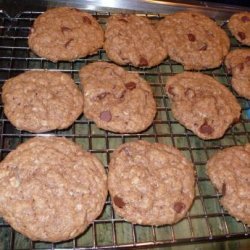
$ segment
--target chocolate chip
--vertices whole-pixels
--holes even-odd
[[[62,26],[61,28],[61,32],[64,33],[65,32],[72,31],[72,29],[65,26]]]
[[[64,45],[64,46],[66,49],[69,45],[74,39],[72,38],[68,40]]]
[[[238,35],[242,41],[243,40],[247,37],[246,36],[244,32],[238,32]]]
[[[241,21],[245,23],[245,22],[249,22],[250,20],[250,18],[247,16],[242,16],[241,19]]]
[[[132,89],[136,88],[136,84],[133,82],[127,82],[129,83],[125,83],[125,87],[129,90],[134,90]]]
[[[111,111],[102,111],[100,114],[100,119],[107,122],[111,121],[112,117],[111,113],[109,112]]]
[[[226,193],[226,183],[223,183],[222,188],[222,195],[224,196]]]
[[[202,45],[199,49],[199,51],[206,51],[207,49],[207,44]]]
[[[140,57],[139,66],[148,66],[148,62],[147,59],[143,58],[145,57]]]
[[[209,125],[208,125],[206,121],[205,121],[203,125],[202,124],[200,128],[199,129],[199,130],[202,134],[206,134],[209,135],[213,133],[214,131],[214,129]]]
[[[250,56],[247,56],[245,59],[245,61],[246,65],[250,66]]]
[[[186,36],[188,36],[189,41],[194,42],[196,39],[195,35],[194,35],[191,33],[190,33]]]
[[[85,23],[91,25],[92,23],[90,19],[86,16],[84,16],[82,17],[83,23]]]
[[[181,213],[184,208],[185,210],[186,205],[184,203],[180,202],[175,202],[174,205],[174,209],[177,213]]]
[[[240,118],[238,117],[236,118],[234,118],[232,123],[235,124],[239,122],[240,120]]]
[[[126,205],[125,204],[122,198],[118,197],[119,196],[114,196],[113,201],[116,206],[120,208],[122,208]]]
[[[240,71],[242,71],[244,69],[244,65],[245,64],[241,63],[236,66],[239,70]]]
[[[174,86],[169,86],[167,89],[167,91],[170,95],[175,96],[174,90]]]

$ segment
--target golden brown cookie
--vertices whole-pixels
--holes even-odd
[[[236,38],[240,43],[250,46],[250,12],[239,12],[241,13],[237,13],[231,16],[230,20],[229,18],[228,26],[231,32]]]
[[[227,56],[225,62],[228,71],[232,73],[232,85],[235,90],[239,95],[244,97],[248,99],[250,99],[250,49],[238,49],[231,51]]]
[[[109,191],[112,199],[112,203],[116,213],[128,221],[136,224],[151,225],[159,225],[176,223],[184,217],[191,206],[195,195],[195,181],[193,165],[183,156],[179,150],[171,146],[157,143],[151,143],[141,140],[123,144],[116,149],[112,155],[109,166],[108,183]]]
[[[123,65],[131,64],[136,67],[151,67],[160,64],[167,56],[167,49],[163,46],[163,42],[158,31],[152,21],[145,17],[130,14],[130,15],[119,14],[109,17],[105,33],[105,39],[104,48],[106,51],[108,57],[113,61],[118,64]]]
[[[158,29],[162,37],[169,54],[170,58],[184,65],[185,70],[195,69],[198,70],[202,69],[215,68],[221,65],[224,58],[227,54],[230,46],[230,42],[224,30],[223,30],[211,19],[203,14],[191,12],[179,12],[168,15],[158,23]]]
[[[241,108],[233,94],[224,86],[212,77],[204,74],[191,72],[184,72],[168,78],[166,86],[166,92],[169,98],[170,98],[172,111],[175,118],[188,129],[192,130],[196,135],[203,139],[214,139],[222,137],[229,126],[239,120]]]
[[[80,71],[80,78],[83,89],[84,101],[84,115],[89,119],[94,121],[98,127],[107,130],[120,133],[134,133],[143,131],[151,125],[156,113],[156,105],[151,88],[148,83],[135,72],[129,72],[114,64],[103,62],[95,62],[83,67]]]
[[[35,21],[31,30],[28,40],[29,47],[38,55],[46,58],[54,62],[65,60],[66,61],[70,61],[96,53],[98,49],[103,46],[104,38],[104,33],[101,27],[95,18],[90,14],[73,8],[65,7],[60,7],[58,8],[50,9],[39,16]]]
[[[83,104],[83,97],[78,87],[70,76],[64,73],[49,71],[30,71],[21,74],[6,81],[3,86],[2,98],[4,105],[4,113],[13,125],[19,129],[38,133],[58,129],[68,128],[79,116],[82,112]]]
[[[245,146],[236,146],[224,149],[218,152],[210,158],[207,164],[207,172],[212,182],[220,193],[223,195],[220,201],[224,208],[228,211],[230,215],[234,216],[238,220],[240,220],[244,223],[250,225],[250,144],[246,144]]]
[[[107,178],[103,166],[95,156],[83,150],[80,146],[65,138],[53,137],[36,137],[18,146],[15,150],[8,154],[4,160],[0,163],[0,213],[3,217],[14,229],[35,241],[43,241],[56,242],[63,241],[74,238],[83,232],[93,220],[99,216],[104,206],[107,194]]]

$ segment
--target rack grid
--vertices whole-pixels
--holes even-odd
[[[202,72],[213,76],[232,91],[242,107],[242,113],[240,122],[230,128],[222,138],[218,140],[205,141],[200,139],[181,125],[173,118],[169,101],[165,93],[164,88],[167,77],[174,75],[183,71],[183,67],[170,59],[166,59],[162,64],[150,69],[140,69],[129,66],[123,67],[128,70],[137,72],[151,84],[157,104],[157,114],[151,127],[142,133],[132,134],[117,134],[98,129],[93,122],[86,119],[82,114],[68,130],[54,131],[50,133],[34,134],[17,130],[13,127],[4,115],[2,100],[0,104],[0,154],[1,160],[19,144],[31,137],[52,135],[63,136],[81,144],[83,148],[95,154],[103,163],[107,172],[111,153],[121,144],[130,141],[141,139],[151,142],[158,142],[176,146],[189,159],[194,163],[196,170],[196,196],[192,208],[181,222],[171,226],[167,225],[159,227],[132,225],[115,214],[109,196],[106,202],[103,212],[99,218],[95,220],[83,234],[71,241],[55,244],[40,242],[33,242],[13,230],[4,220],[0,218],[0,249],[62,249],[133,248],[133,247],[146,248],[160,246],[168,246],[198,242],[210,242],[220,240],[250,238],[250,228],[230,216],[219,204],[220,195],[213,187],[205,172],[205,165],[210,156],[219,149],[235,145],[241,145],[249,142],[250,124],[250,102],[238,96],[230,85],[231,75],[228,74],[224,65],[219,68]],[[2,86],[5,80],[28,70],[39,70],[46,69],[65,72],[71,75],[75,82],[79,84],[78,72],[80,68],[89,63],[96,61],[109,61],[103,49],[99,50],[98,54],[71,62],[63,62],[53,63],[32,53],[27,44],[27,38],[34,19],[42,12],[25,11],[12,18],[0,11],[0,85]],[[108,17],[112,13],[100,12],[91,12],[96,18],[103,27]],[[231,35],[226,26],[226,22],[220,22],[220,24],[230,37],[232,49],[242,47]],[[162,17],[156,14],[151,14],[147,16],[156,20]]]

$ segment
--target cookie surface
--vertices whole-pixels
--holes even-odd
[[[112,203],[116,213],[128,221],[136,224],[153,225],[174,224],[183,218],[191,206],[194,198],[195,192],[194,188],[195,184],[194,172],[192,164],[182,155],[180,151],[173,147],[157,143],[151,143],[144,141],[136,141],[123,144],[114,151],[111,157],[111,161],[109,166],[108,185],[109,191],[112,199]]]
[[[104,62],[96,62],[83,67],[80,71],[80,78],[83,89],[84,99],[84,115],[89,119],[94,121],[99,128],[121,133],[133,133],[142,131],[149,127],[151,123],[152,123],[156,113],[156,104],[149,84],[136,73],[128,72],[116,65]]]
[[[121,14],[109,17],[105,33],[105,39],[104,48],[106,51],[107,55],[110,59],[118,64],[123,65],[131,64],[137,67],[151,67],[160,64],[167,56],[167,49],[163,46],[163,42],[158,31],[156,29],[152,21],[145,17],[138,16],[134,15],[127,15]]]
[[[188,129],[193,131],[198,136],[203,139],[214,139],[222,137],[231,124],[239,120],[241,108],[236,99],[233,95],[227,88],[210,76],[204,74],[191,72],[184,72],[168,78],[166,86],[166,92],[171,102],[172,111],[175,118],[177,120]]]
[[[224,149],[216,153],[207,163],[207,172],[212,182],[220,193],[222,194],[222,198],[220,200],[221,203],[228,212],[238,220],[240,220],[244,223],[250,225],[250,144],[246,144],[245,146],[236,146]]]
[[[213,68],[220,66],[230,47],[230,42],[224,30],[223,30],[212,20],[206,16],[198,13],[188,12],[177,12],[177,13],[168,15],[162,20],[159,23],[157,27],[162,37],[169,54],[170,58],[184,65],[185,70],[195,69],[198,70],[202,69]]]
[[[233,87],[238,94],[248,99],[250,99],[250,49],[238,49],[231,51],[227,56],[225,62],[228,71],[232,73],[232,78],[231,82]]]
[[[80,146],[65,138],[53,137],[36,137],[18,146],[17,149],[8,154],[4,160],[0,163],[0,213],[7,222],[16,230],[33,240],[55,242],[71,239],[83,232],[94,219],[99,216],[103,208],[107,194],[107,179],[104,168],[97,158],[86,151],[82,150]]]
[[[241,43],[249,46],[250,44],[250,12],[239,12],[241,13],[237,13],[231,16],[230,20],[229,18],[228,26],[231,32],[236,38]]]
[[[7,117],[14,126],[21,130],[24,130],[32,132],[43,132],[58,129],[68,128],[78,117],[82,113],[83,103],[83,95],[69,75],[60,72],[44,71],[29,71],[21,74],[6,81],[3,86],[2,98],[4,105],[4,112]]]
[[[91,14],[77,10],[77,9],[65,7],[61,7],[48,10],[39,16],[35,21],[28,39],[28,43],[33,52],[41,57],[44,57],[54,62],[65,60],[70,61],[96,53],[98,49],[103,46],[104,37],[104,33],[101,27],[96,20]]]

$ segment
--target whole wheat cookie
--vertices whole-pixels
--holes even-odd
[[[151,67],[160,64],[167,56],[167,49],[163,46],[163,42],[160,35],[152,21],[145,17],[133,15],[133,14],[128,15],[122,14],[118,14],[120,15],[115,15],[108,18],[107,25],[105,33],[105,39],[104,48],[109,58],[116,63],[122,65],[131,64],[136,67]]]
[[[230,20],[229,18],[228,26],[231,32],[236,38],[240,43],[250,46],[250,12],[239,12],[241,13],[237,13],[231,16]]]
[[[250,99],[250,49],[238,49],[231,51],[227,56],[225,62],[228,71],[232,73],[232,78],[231,82],[233,87],[238,94],[248,99]]]
[[[28,43],[33,52],[42,57],[44,57],[54,62],[65,60],[66,61],[70,61],[96,53],[103,45],[104,39],[104,33],[101,27],[94,17],[90,14],[73,8],[65,7],[61,7],[59,8],[49,9],[38,17],[35,21],[28,39]]]
[[[214,185],[217,189],[222,195],[220,201],[223,206],[232,216],[246,224],[250,225],[250,144],[246,144],[245,146],[235,146],[221,150],[211,157],[207,163],[207,172],[209,177]]]
[[[107,192],[107,179],[104,168],[98,159],[93,155],[81,149],[80,146],[65,138],[53,137],[36,137],[18,146],[15,150],[8,154],[4,160],[0,163],[0,213],[3,217],[14,229],[33,240],[40,241],[58,242],[74,238],[84,231],[92,221],[100,215],[106,200]]]
[[[80,71],[80,80],[83,88],[84,102],[84,115],[89,119],[94,121],[98,127],[107,130],[120,133],[134,133],[142,131],[149,127],[153,121],[156,113],[156,104],[149,84],[136,73],[129,72],[118,66],[110,63],[102,62],[95,62],[83,67]]]
[[[43,132],[58,129],[63,129],[69,127],[78,117],[82,113],[83,105],[83,97],[81,92],[70,76],[64,73],[48,71],[30,71],[21,74],[6,81],[3,86],[2,91],[2,100],[4,104],[4,113],[13,125],[18,129],[33,132]]]
[[[166,92],[171,101],[172,111],[175,118],[188,129],[192,130],[196,135],[203,139],[214,139],[222,137],[229,126],[239,120],[241,108],[233,94],[223,85],[210,76],[204,74],[191,72],[184,72],[168,78],[166,86]]]
[[[171,146],[157,143],[150,143],[142,140],[122,144],[113,152],[109,166],[108,183],[108,188],[112,199],[112,203],[116,213],[128,221],[136,224],[153,225],[174,224],[184,217],[191,206],[195,195],[195,181],[193,165],[182,154],[179,150]]]
[[[183,65],[186,70],[194,69],[198,70],[202,69],[213,68],[220,66],[224,58],[227,54],[230,46],[230,41],[224,30],[223,30],[212,20],[208,17],[202,14],[190,12],[179,12],[168,15],[158,23],[157,27],[162,37],[169,54],[170,58]]]

